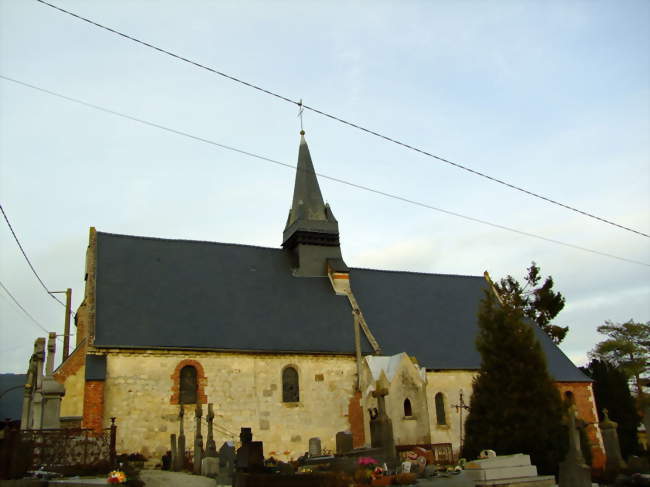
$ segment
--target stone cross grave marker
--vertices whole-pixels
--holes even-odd
[[[573,404],[569,410],[568,416],[569,436],[569,449],[566,457],[564,461],[560,463],[559,480],[559,487],[591,487],[591,480],[590,469],[585,463],[581,450],[579,432],[576,426],[576,408]]]
[[[197,402],[195,410],[195,418],[196,424],[195,431],[193,469],[194,474],[200,475],[201,471],[201,463],[203,455],[203,441],[201,432],[201,428],[202,408],[201,404]]]

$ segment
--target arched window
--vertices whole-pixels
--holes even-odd
[[[180,402],[183,404],[195,404],[197,401],[197,391],[198,385],[196,368],[191,365],[185,365],[180,372]]]
[[[293,367],[289,366],[284,369],[282,373],[283,398],[283,402],[299,402],[299,379],[297,370]]]
[[[404,400],[404,416],[406,417],[410,417],[413,415],[412,412],[412,406],[410,401],[408,398]]]
[[[575,403],[574,394],[570,391],[565,391],[564,395],[565,399],[566,402],[570,405],[574,404]]]
[[[437,393],[435,396],[435,404],[437,423],[439,425],[447,425],[446,419],[444,397],[442,393]]]

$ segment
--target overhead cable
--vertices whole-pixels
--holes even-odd
[[[49,296],[57,302],[64,307],[67,305],[61,301],[50,291],[41,278],[35,269],[25,251],[12,226],[4,209],[0,203],[0,209],[7,224],[20,250],[33,273],[36,278]],[[69,312],[72,314],[72,311]]]
[[[359,130],[418,153],[445,163],[491,181],[505,186],[528,195],[596,220],[645,237],[650,238],[650,234],[628,227],[537,193],[458,163],[452,161],[394,138],[385,135],[316,108],[277,93],[223,72],[134,37],[99,23],[43,0],[35,0],[40,3],[95,26],[132,41],[150,48],[174,58],[228,79],[295,105]]]
[[[4,284],[0,281],[0,286],[5,292],[13,301],[23,312],[30,320],[44,332],[49,334],[49,331],[24,308],[17,300],[10,291],[6,288]]]
[[[602,256],[626,262],[650,267],[649,263],[639,261],[611,254],[550,238],[517,229],[433,206],[425,203],[338,178],[315,172],[318,177],[330,180],[348,186],[420,207],[454,216],[485,225],[533,238]],[[195,135],[156,123],[139,118],[52,91],[9,77],[0,74],[0,78],[56,97],[97,110],[181,136],[228,150],[294,170],[298,169],[295,165],[283,162]]]

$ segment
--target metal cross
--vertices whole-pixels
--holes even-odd
[[[463,391],[464,390],[460,389],[459,394],[459,400],[457,405],[452,405],[456,410],[459,414],[460,430],[460,452],[462,452],[463,444],[463,410],[468,410],[471,408],[464,401]]]

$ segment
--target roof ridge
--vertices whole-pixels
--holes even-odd
[[[97,231],[97,234],[105,235],[122,238],[141,240],[163,241],[174,242],[181,242],[203,244],[210,244],[222,246],[229,246],[251,248],[274,251],[283,251],[282,247],[268,247],[256,245],[210,241],[205,240],[182,239],[158,237],[122,234],[109,232]],[[436,273],[389,269],[379,269],[363,267],[350,267],[350,270],[357,270],[390,273],[411,274],[416,275],[433,276],[457,277],[475,279],[484,279],[484,276],[478,276],[455,274]]]
[[[203,244],[211,244],[223,246],[230,246],[254,248],[266,250],[283,251],[282,247],[267,247],[255,245],[235,243],[219,242],[203,240],[182,239],[158,237],[131,235],[96,231],[98,235],[106,235],[116,237],[131,239],[176,242],[196,243]]]
[[[403,270],[380,269],[376,269],[361,267],[352,267],[351,265],[350,270],[356,270],[369,271],[390,273],[411,274],[415,275],[434,276],[457,277],[475,279],[479,279],[483,280],[485,278],[482,276],[465,275],[455,274],[436,273],[432,273],[413,271]]]

